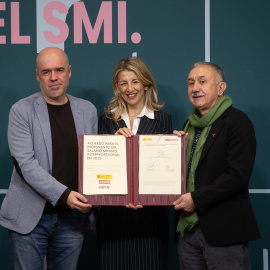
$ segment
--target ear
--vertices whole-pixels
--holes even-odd
[[[148,86],[144,86],[144,89],[145,91],[148,90],[149,87]]]
[[[70,78],[72,74],[71,73],[71,65],[69,65],[68,70],[69,74],[69,78]]]
[[[228,85],[224,82],[220,82],[218,85],[218,92],[219,96],[222,96],[227,86]]]
[[[40,82],[39,77],[38,70],[36,68],[36,78],[38,82]]]

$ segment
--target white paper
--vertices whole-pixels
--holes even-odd
[[[177,136],[140,135],[139,144],[139,194],[175,194],[181,192],[181,138]]]
[[[106,194],[112,194],[123,195],[127,194],[127,176],[126,153],[126,138],[123,136],[84,135],[84,140],[83,172],[83,193],[87,195]]]

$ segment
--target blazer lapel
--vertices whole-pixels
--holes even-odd
[[[144,115],[141,119],[138,129],[137,134],[155,134],[156,123],[155,119],[151,119],[145,116]]]
[[[72,97],[73,96],[67,95],[70,102],[70,105],[74,120],[74,123],[76,128],[77,136],[80,134],[85,134],[84,121],[84,117],[83,112],[78,106],[76,102]]]
[[[45,142],[46,148],[48,155],[50,167],[52,170],[52,147],[51,130],[49,116],[48,111],[47,104],[40,92],[40,95],[38,96],[36,101],[34,105],[35,110],[40,123],[41,128],[43,137]]]
[[[115,132],[120,128],[127,127],[125,121],[122,119],[118,121],[119,126],[117,126],[117,130],[116,128]]]
[[[204,146],[200,159],[200,160],[199,164],[202,161],[208,151],[211,147],[213,143],[222,131],[222,127],[224,126],[225,122],[222,116],[216,120],[212,126],[210,130],[206,140]]]
[[[108,122],[111,123],[107,126],[109,126],[109,131],[108,129],[109,134],[115,134],[119,128],[127,127],[124,120],[122,119],[118,121],[118,126],[112,119]]]

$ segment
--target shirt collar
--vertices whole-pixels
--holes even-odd
[[[154,119],[154,112],[151,110],[146,108],[146,106],[144,106],[141,112],[136,118],[142,118],[144,116],[148,117],[150,119]],[[124,121],[125,120],[128,118],[128,113],[126,112],[122,114],[121,117]]]
[[[138,118],[140,118],[144,116],[148,117],[150,119],[154,119],[154,112],[151,110],[146,108],[146,106],[144,106],[141,112],[137,117]],[[128,119],[128,115],[127,112],[126,112],[122,114],[121,117],[124,121],[127,117]],[[113,109],[112,108],[111,112],[115,112],[116,111],[118,107],[117,107]]]

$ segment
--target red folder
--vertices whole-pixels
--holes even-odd
[[[131,203],[135,205],[172,205],[174,201],[180,197],[180,195],[186,193],[186,169],[185,160],[186,140],[184,137],[181,141],[182,146],[181,149],[181,186],[178,191],[176,189],[175,194],[139,194],[139,135],[135,135],[129,138],[126,138],[127,173],[128,189],[128,194],[124,195],[88,195],[84,194],[83,189],[83,162],[84,140],[84,135],[79,135],[79,192],[85,196],[90,204],[95,205],[112,205],[116,206],[125,205]],[[161,135],[148,135],[151,136],[163,136]],[[113,135],[105,135],[108,136],[115,136]]]

